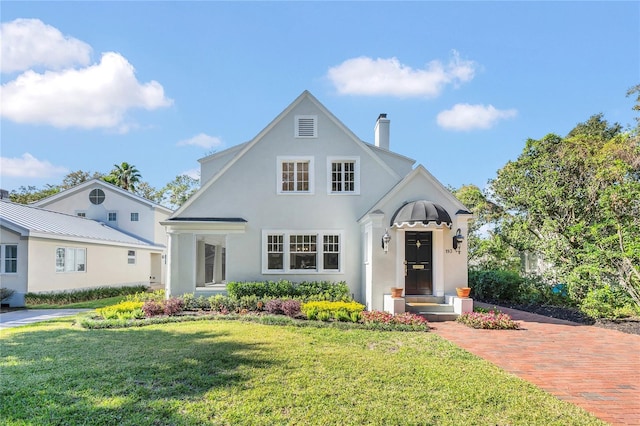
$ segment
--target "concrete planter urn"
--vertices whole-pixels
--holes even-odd
[[[391,296],[394,298],[398,298],[402,297],[402,294],[404,289],[402,288],[396,287],[392,287],[391,290]]]
[[[470,294],[471,288],[467,287],[462,288],[458,287],[456,289],[457,295],[458,297],[463,298],[468,298]]]

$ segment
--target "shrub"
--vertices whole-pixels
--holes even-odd
[[[0,288],[0,302],[3,302],[11,297],[15,292],[15,290],[6,288]]]
[[[301,302],[297,300],[290,299],[282,302],[281,307],[282,312],[286,315],[290,317],[294,317],[298,316],[301,312]]]
[[[145,302],[143,302],[142,309],[146,317],[151,317],[158,316],[164,314],[164,307],[161,301],[148,300]]]
[[[638,314],[638,309],[626,292],[622,289],[606,284],[599,288],[590,290],[581,302],[580,306],[580,310],[591,318],[596,319],[604,318],[611,319],[623,318],[633,316]]]
[[[90,289],[79,290],[50,293],[27,293],[25,296],[25,303],[29,305],[41,305],[45,304],[58,305],[63,305],[73,303],[84,302],[119,296],[124,296],[146,291],[147,287],[142,285],[137,286],[115,287],[98,287]]]
[[[472,289],[473,296],[481,300],[493,300],[518,301],[521,291],[522,279],[518,273],[512,271],[500,270],[469,270],[469,285]]]
[[[351,300],[348,285],[344,282],[315,281],[296,283],[286,280],[280,280],[278,281],[250,282],[232,282],[227,284],[227,292],[230,297],[238,300],[246,296],[255,296],[261,300],[269,298],[280,299],[290,299],[299,298],[306,301],[311,300],[345,301]]]
[[[177,314],[183,311],[184,305],[184,301],[180,298],[168,298],[164,303],[163,309],[165,315],[172,316]]]
[[[242,310],[253,311],[257,311],[258,309],[259,298],[255,295],[247,295],[241,297],[238,301],[237,305],[238,309]]]
[[[265,305],[265,311],[271,314],[277,315],[279,314],[283,314],[282,305],[282,300],[278,299],[273,299],[268,301]]]
[[[106,319],[121,319],[142,318],[144,315],[142,308],[144,303],[138,302],[125,301],[117,304],[96,309],[97,314]]]
[[[306,315],[308,319],[314,319],[317,317],[318,319],[325,318],[323,312],[328,313],[329,317],[336,318],[336,312],[341,310],[346,312],[349,318],[352,312],[360,312],[364,310],[365,306],[356,302],[347,302],[313,301],[303,304],[301,307],[301,311]]]
[[[211,306],[209,300],[203,296],[200,296],[196,298],[194,294],[190,293],[191,294],[186,294],[182,296],[184,304],[184,310],[191,311],[205,310],[206,311],[211,310]]]
[[[132,294],[128,294],[125,298],[126,301],[144,302],[148,300],[153,300],[159,302],[165,300],[165,290],[156,290],[152,292],[147,291],[137,292]]]
[[[237,308],[237,304],[235,300],[230,297],[224,295],[215,295],[208,298],[211,310],[215,312],[226,313],[232,312],[236,312]]]
[[[496,311],[490,311],[486,313],[480,312],[471,312],[462,314],[455,320],[461,323],[476,329],[519,329],[519,324],[511,319],[510,315]]]
[[[407,325],[426,326],[429,322],[423,317],[409,312],[393,315],[387,312],[379,311],[364,311],[359,314],[364,324],[376,324]]]

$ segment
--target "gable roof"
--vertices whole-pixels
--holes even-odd
[[[102,244],[127,246],[151,249],[155,248],[160,249],[164,246],[155,245],[117,230],[97,221],[76,216],[55,212],[37,207],[14,203],[7,200],[0,199],[0,225],[25,237],[37,237],[50,239],[67,240]]]
[[[191,197],[175,212],[172,217],[178,216],[186,209],[203,193],[254,146],[273,128],[279,123],[298,105],[305,99],[309,100],[331,121],[339,128],[357,145],[377,162],[393,177],[396,179],[402,178],[369,147],[370,146],[361,140],[323,105],[306,89],[302,94],[298,96],[295,100],[250,141],[242,144],[242,149],[229,161],[212,177]],[[226,150],[212,155],[219,156],[229,152]],[[206,157],[200,161],[206,161]],[[228,150],[235,149],[233,147]]]
[[[98,185],[118,193],[123,196],[150,207],[165,211],[166,213],[171,214],[173,210],[145,198],[98,178],[93,178],[71,188],[63,190],[58,193],[32,203],[31,205],[39,207],[45,207],[55,201],[74,194],[91,186]]]
[[[363,218],[377,210],[380,210],[385,203],[392,197],[419,175],[420,175],[427,179],[435,190],[436,190],[441,194],[457,208],[456,215],[471,215],[467,208],[440,182],[422,165],[418,165],[413,171],[406,176],[369,209],[359,220],[362,220]]]

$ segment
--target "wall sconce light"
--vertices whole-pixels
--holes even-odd
[[[389,242],[391,241],[391,237],[388,233],[388,230],[385,230],[385,234],[382,237],[382,246],[384,253],[387,253],[388,251]]]
[[[461,229],[459,227],[456,232],[456,234],[453,238],[453,249],[457,251],[459,255],[460,253],[460,246],[462,243],[464,239],[464,237],[461,233]]]

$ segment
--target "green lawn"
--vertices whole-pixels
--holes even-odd
[[[577,407],[562,401],[462,350],[431,333],[383,332],[272,326],[235,321],[192,322],[113,330],[86,330],[75,325],[68,319],[29,327],[4,330],[0,338],[0,423],[10,425],[207,425],[341,425],[358,424],[391,425],[577,425],[604,424]]]

